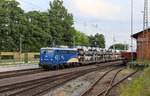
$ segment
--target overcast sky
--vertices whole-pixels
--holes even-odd
[[[111,45],[113,42],[113,36],[115,36],[116,42],[126,43],[130,43],[130,4],[131,0],[64,0],[64,5],[68,10],[69,12],[73,14],[75,21],[75,25],[76,29],[87,34],[88,35],[92,35],[96,33],[102,33],[105,35],[106,39],[106,43],[107,47]],[[40,11],[47,11],[47,10],[49,6],[49,1],[51,0],[16,0],[20,2],[22,8],[27,11],[37,10]],[[142,30],[142,21],[143,1],[145,0],[134,0],[134,33],[138,33],[137,32]]]

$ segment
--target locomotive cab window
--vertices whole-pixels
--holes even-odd
[[[40,51],[42,52],[40,53],[44,54],[48,53],[48,54],[53,52],[53,50],[49,49],[44,49]]]
[[[46,50],[41,50],[42,55],[43,54],[46,54]]]

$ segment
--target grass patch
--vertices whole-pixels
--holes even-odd
[[[120,96],[150,96],[150,67],[146,69],[145,69],[142,75],[136,78],[129,83],[125,85],[122,85],[120,89]]]

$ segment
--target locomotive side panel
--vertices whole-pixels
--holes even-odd
[[[75,63],[79,62],[78,57],[78,51],[76,50],[66,49],[62,49],[58,48],[56,49],[41,49],[40,60],[40,64],[38,64],[42,67],[47,68],[52,67],[59,66],[64,64]]]

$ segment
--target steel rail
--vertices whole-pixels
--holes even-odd
[[[112,69],[106,72],[98,79],[96,81],[93,85],[92,83],[92,87],[91,85],[89,89],[88,89],[82,94],[79,96],[86,96],[88,93],[89,95],[89,93],[100,81],[101,80],[108,74],[113,71],[119,68],[115,68],[113,69]]]
[[[112,86],[117,76],[117,75],[125,68],[121,69],[118,71],[117,72],[112,79],[109,85],[104,94],[104,96],[107,96],[109,94],[110,90],[110,89]]]
[[[137,70],[132,73],[123,78],[116,83],[111,86],[108,91],[110,92],[112,89],[113,88],[115,87],[124,81],[138,72],[138,70]],[[98,94],[97,96],[101,96],[108,90],[104,90],[104,91]],[[107,96],[109,94],[105,95]]]
[[[97,68],[93,68],[88,70],[89,69],[85,70],[79,71],[71,74],[71,73],[67,73],[69,74],[71,75],[69,75],[65,77],[64,78],[61,73],[61,77],[63,78],[56,77],[58,78],[52,78],[54,79],[50,78],[48,81],[48,79],[43,82],[44,81],[39,82],[38,81],[35,85],[28,88],[24,90],[11,94],[8,96],[12,96],[23,93],[24,92],[28,91],[43,85],[48,84],[46,83],[55,81],[69,77],[71,79],[68,79],[63,82],[59,84],[57,84],[53,86],[52,87],[45,90],[41,92],[38,92],[35,96],[39,94],[41,94],[46,91],[57,86],[62,84],[63,83],[71,80],[84,75],[91,72],[95,71],[99,69],[104,69],[110,66],[113,66],[111,65],[107,66],[109,65]],[[20,87],[22,87],[21,85]],[[80,74],[77,74],[78,73]],[[46,81],[48,82],[45,82]]]
[[[8,71],[4,72],[0,72],[0,79],[8,78],[13,77],[25,75],[37,73],[42,72],[45,70],[41,68],[34,68],[32,69],[28,69],[20,70]]]

